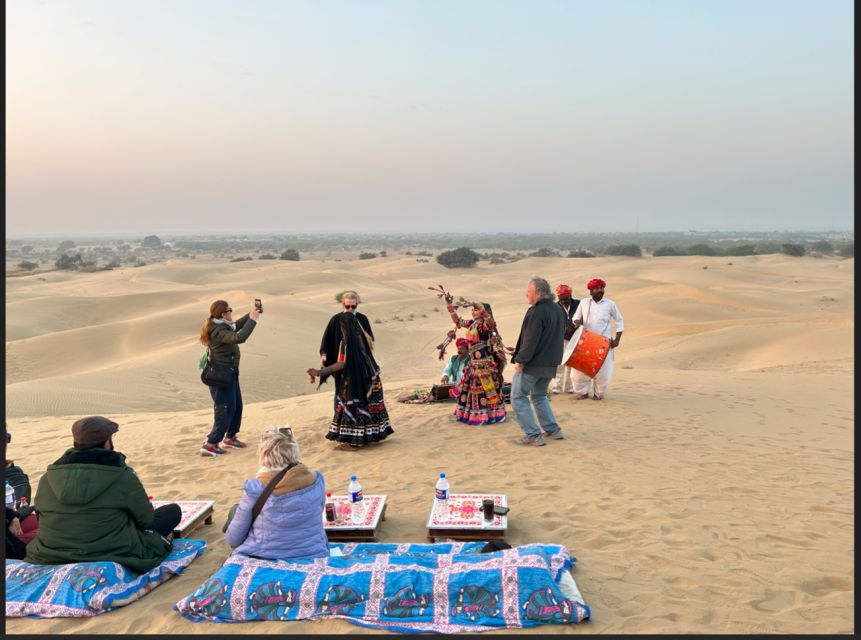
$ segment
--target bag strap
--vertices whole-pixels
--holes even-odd
[[[249,532],[255,520],[262,510],[266,501],[273,491],[275,487],[288,471],[299,464],[297,461],[288,465],[274,476],[266,486],[260,495],[252,508],[251,521],[249,525]]]

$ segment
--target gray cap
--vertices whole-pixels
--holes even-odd
[[[81,419],[75,422],[72,427],[73,441],[79,444],[96,444],[103,443],[111,438],[113,434],[118,431],[118,424],[102,416],[90,416]]]

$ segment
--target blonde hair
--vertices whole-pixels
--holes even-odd
[[[261,433],[258,446],[258,457],[260,466],[271,469],[281,469],[293,463],[301,463],[299,446],[292,434],[282,432],[280,428],[289,428],[289,424],[282,427],[268,427]]]

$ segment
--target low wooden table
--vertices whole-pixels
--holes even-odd
[[[385,520],[386,501],[387,495],[365,495],[363,500],[366,510],[362,523],[353,523],[349,518],[350,503],[348,495],[337,495],[327,499],[335,503],[338,520],[331,522],[325,521],[325,508],[321,515],[328,540],[332,542],[377,542],[377,534],[380,522]]]
[[[212,517],[214,501],[198,500],[177,501],[161,500],[152,500],[151,502],[154,508],[173,503],[178,505],[181,509],[182,513],[182,518],[173,533],[175,538],[184,538],[190,532],[198,527],[202,524],[210,525],[213,521]]]
[[[493,499],[496,506],[507,506],[507,496],[503,494],[449,494],[449,516],[447,520],[440,519],[436,511],[436,498],[432,499],[431,509],[427,523],[428,537],[433,543],[438,538],[447,538],[467,541],[499,539],[504,537],[508,523],[508,516],[494,515],[493,521],[485,522],[482,510],[482,500],[487,499]]]

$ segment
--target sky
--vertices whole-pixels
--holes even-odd
[[[849,0],[434,0],[230,0],[6,0],[6,237],[143,233],[172,234],[376,232],[576,232],[724,230],[851,230],[854,195],[853,3]]]

